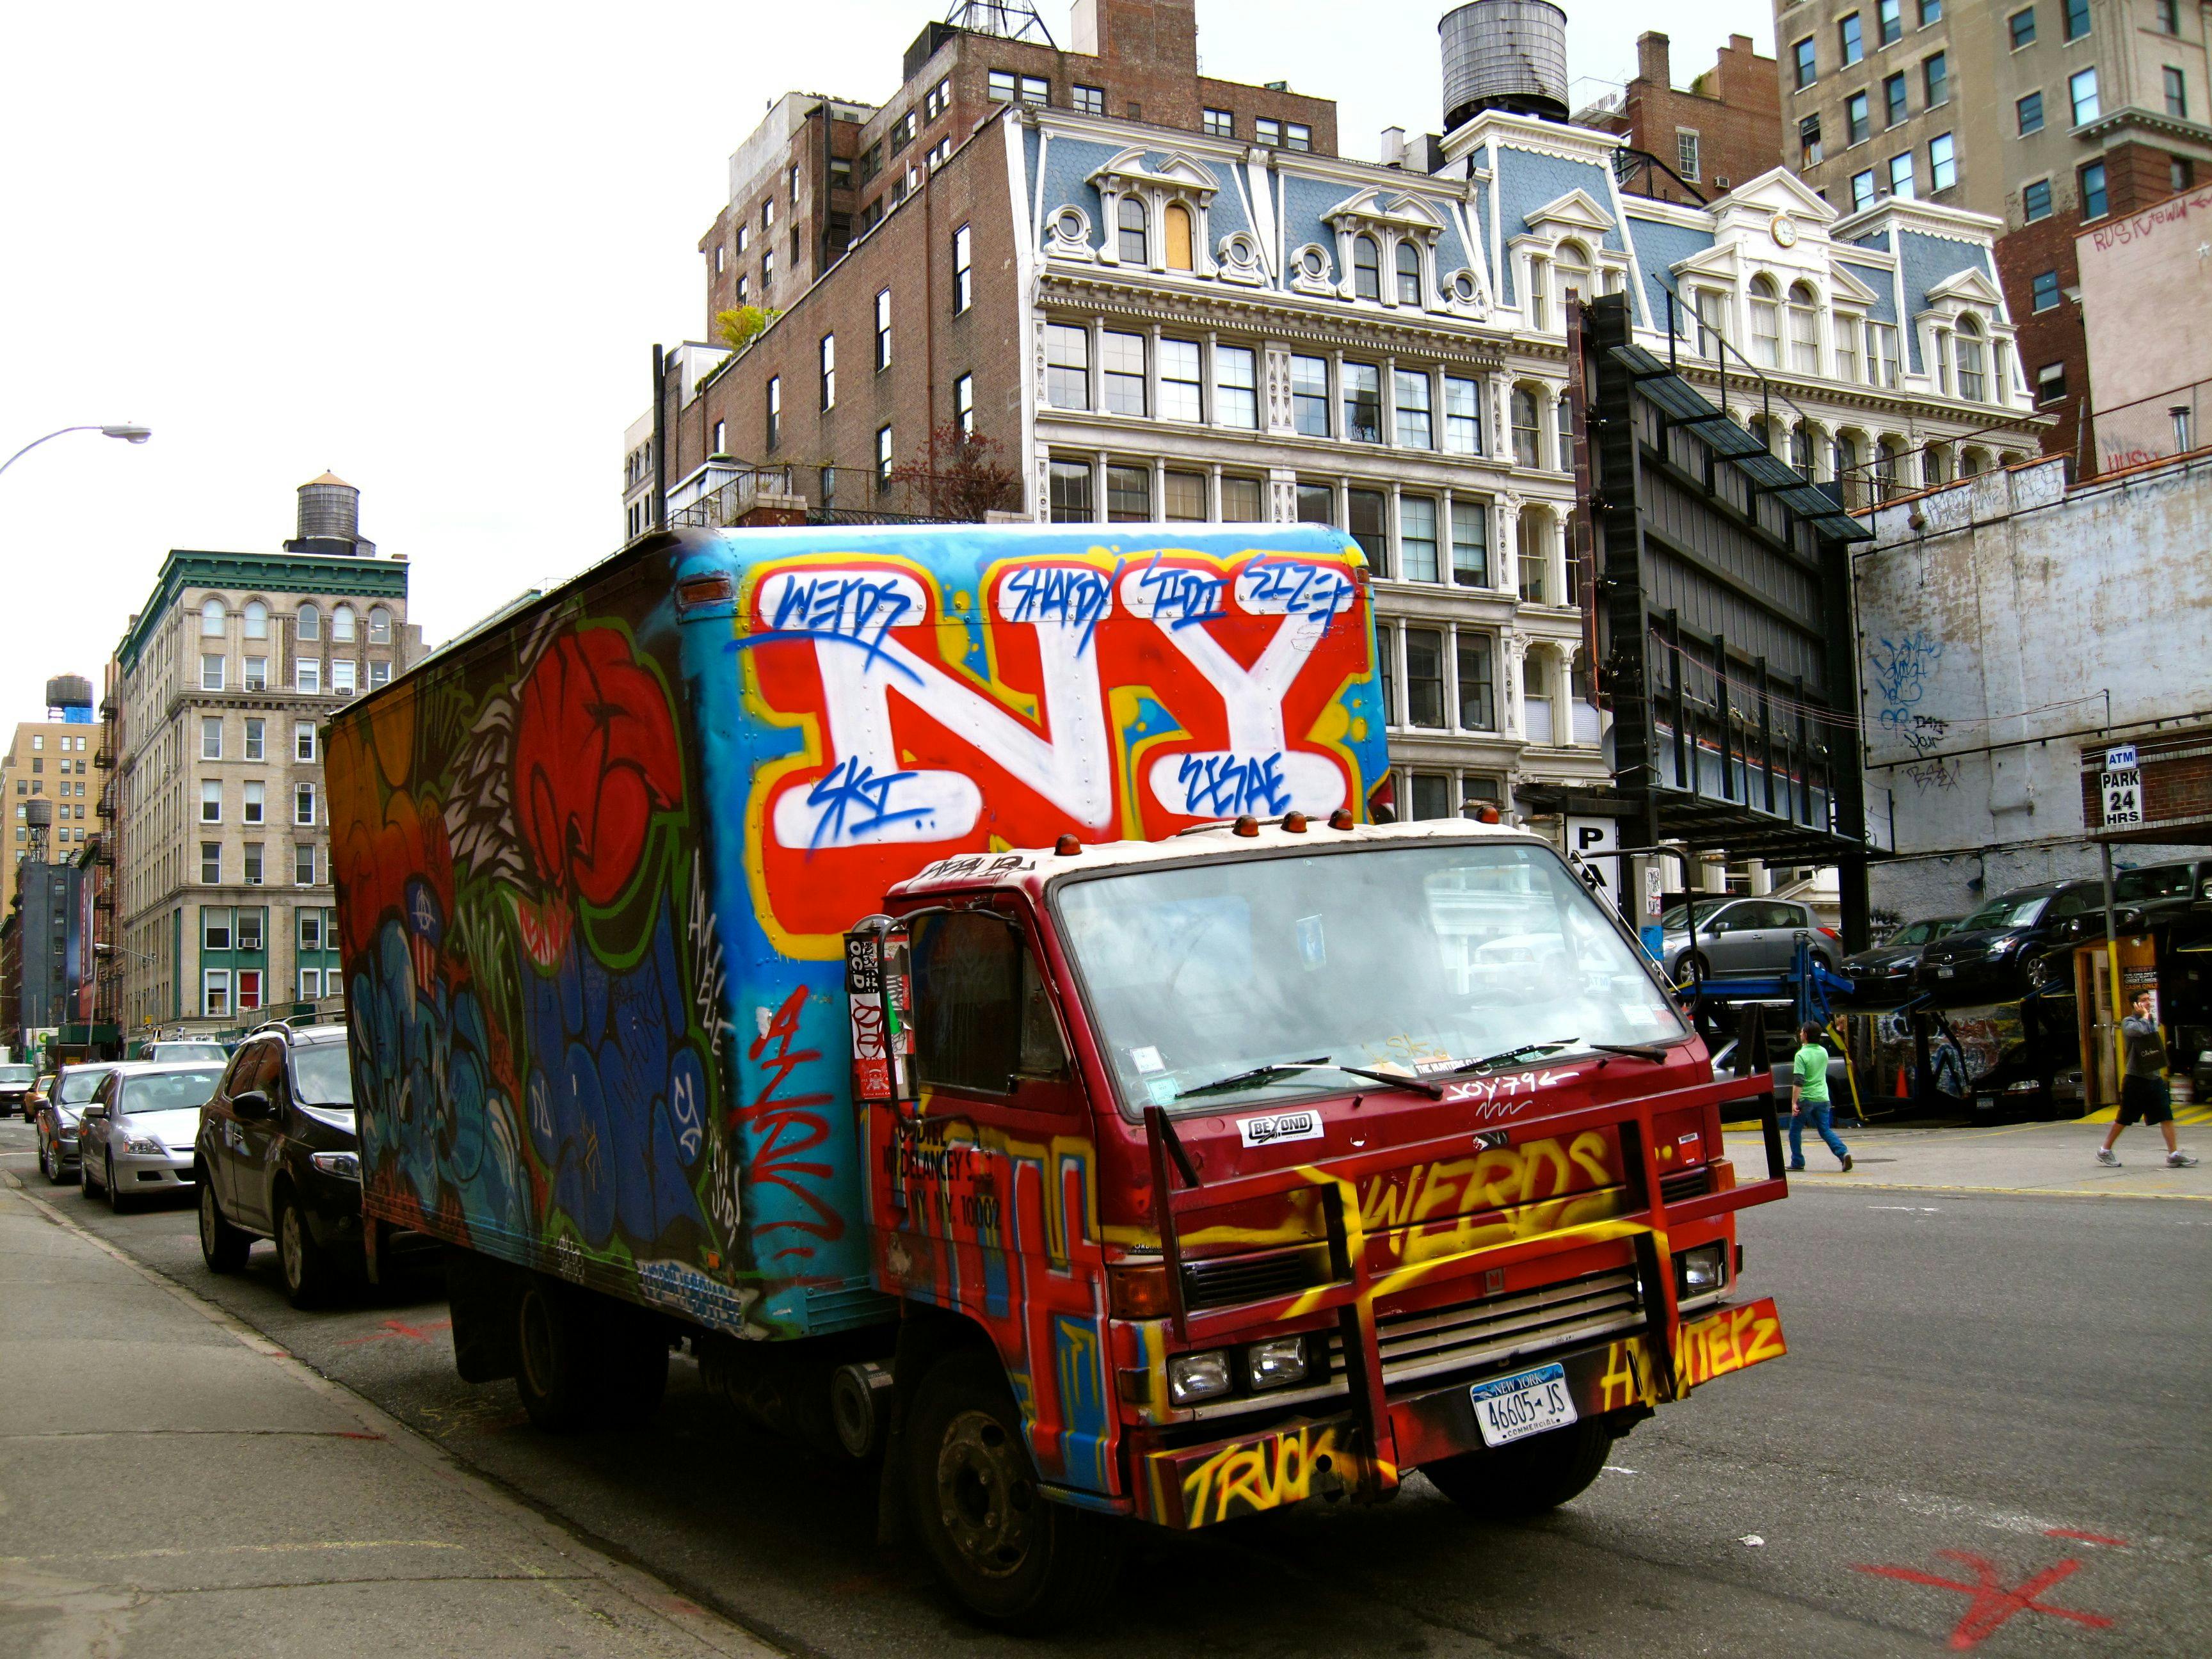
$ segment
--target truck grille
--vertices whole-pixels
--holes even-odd
[[[1659,1184],[1662,1203],[1671,1206],[1706,1194],[1710,1189],[1711,1172],[1705,1165],[1678,1171],[1662,1176]]]
[[[1186,1305],[1193,1310],[1237,1305],[1288,1296],[1327,1280],[1327,1262],[1309,1261],[1306,1251],[1287,1251],[1263,1255],[1203,1261],[1183,1266]]]
[[[1377,1334],[1384,1380],[1393,1387],[1442,1373],[1492,1364],[1523,1354],[1572,1345],[1636,1328],[1643,1322],[1633,1272],[1625,1270],[1570,1283],[1443,1308],[1377,1316]],[[1330,1338],[1332,1376],[1342,1375],[1341,1338]]]

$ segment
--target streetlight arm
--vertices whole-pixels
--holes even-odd
[[[143,443],[151,435],[149,429],[133,423],[126,423],[113,425],[94,423],[74,425],[58,429],[23,447],[0,465],[0,473],[3,473],[27,453],[52,439],[76,431],[98,431],[106,435],[121,438],[133,444]]]

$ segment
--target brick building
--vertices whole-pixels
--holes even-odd
[[[1784,116],[1791,161],[1826,199],[1850,212],[1894,194],[1964,206],[2005,221],[1997,252],[1999,275],[2019,331],[2022,368],[2038,406],[2056,417],[2045,439],[2047,452],[2086,459],[2087,367],[2074,237],[2084,222],[2134,211],[2191,185],[2212,161],[2212,86],[2207,82],[2206,6],[2195,0],[1778,0],[1775,12]]]
[[[27,806],[33,799],[51,800],[54,811],[40,857],[57,863],[70,860],[79,853],[96,830],[88,774],[94,733],[90,683],[78,676],[61,676],[49,681],[45,720],[19,724],[4,754],[0,754],[0,793],[13,809],[13,858],[4,894],[0,894],[0,911],[14,902],[20,885],[20,866],[31,852],[34,837]]]
[[[634,427],[625,453],[657,457],[663,514],[724,523],[765,483],[819,517],[926,511],[901,472],[929,464],[932,434],[950,425],[998,443],[1011,472],[1004,509],[1066,522],[1298,520],[1333,523],[1360,542],[1371,564],[1401,811],[1442,816],[1534,782],[1592,781],[1607,775],[1568,526],[1573,507],[1566,296],[1627,292],[1638,340],[1717,387],[1726,363],[1729,407],[1818,479],[1869,478],[1886,489],[2014,457],[1960,438],[2021,404],[1983,217],[1905,203],[1848,222],[1773,168],[1705,209],[1625,195],[1613,165],[1620,137],[1496,106],[1478,107],[1448,134],[1385,139],[1394,166],[1340,158],[1331,106],[1197,76],[1193,0],[1084,0],[1073,53],[979,32],[924,32],[899,95],[860,126],[863,149],[915,157],[910,174],[856,176],[854,240],[741,352],[684,346],[665,354],[652,439]],[[1984,354],[1954,392],[1938,375],[1961,331]],[[894,150],[902,111],[928,115]]]
[[[1668,36],[1647,30],[1637,40],[1638,72],[1620,94],[1576,114],[1577,123],[1623,136],[1631,147],[1658,159],[1668,171],[1648,171],[1637,182],[1639,191],[1666,201],[1703,204],[1784,164],[1775,61],[1757,54],[1751,37],[1734,33],[1718,53],[1715,68],[1699,74],[1686,89],[1673,85]]]

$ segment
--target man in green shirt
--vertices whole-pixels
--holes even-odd
[[[1827,1077],[1829,1053],[1820,1039],[1822,1028],[1816,1023],[1808,1023],[1800,1028],[1801,1044],[1792,1060],[1793,1109],[1790,1127],[1790,1170],[1802,1171],[1806,1168],[1802,1144],[1802,1127],[1808,1120],[1840,1161],[1843,1172],[1850,1171],[1854,1164],[1847,1146],[1833,1131]]]

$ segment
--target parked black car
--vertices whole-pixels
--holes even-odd
[[[1850,980],[1859,998],[1869,1004],[1888,999],[1901,1000],[1911,994],[1913,974],[1927,945],[1953,932],[1961,919],[1956,915],[1925,918],[1905,924],[1881,945],[1845,958],[1842,969]]]
[[[362,1260],[362,1222],[361,1176],[345,1027],[332,1025],[296,1029],[274,1024],[258,1029],[241,1042],[204,1110],[194,1156],[199,1180],[199,1235],[209,1269],[224,1274],[241,1268],[256,1237],[274,1239],[286,1291],[295,1307],[308,1307],[323,1301]]]
[[[36,1079],[35,1067],[27,1064],[0,1064],[0,1116],[27,1112],[27,1099]]]
[[[2054,973],[2071,972],[2050,953],[2062,952],[2101,932],[2104,908],[2101,881],[2071,880],[2015,888],[1986,902],[1942,938],[1924,947],[1911,981],[1914,991],[1932,993],[1939,1006],[1955,1006],[2011,1000],[2040,987]],[[2140,918],[2137,913],[2122,912],[2121,927]]]

